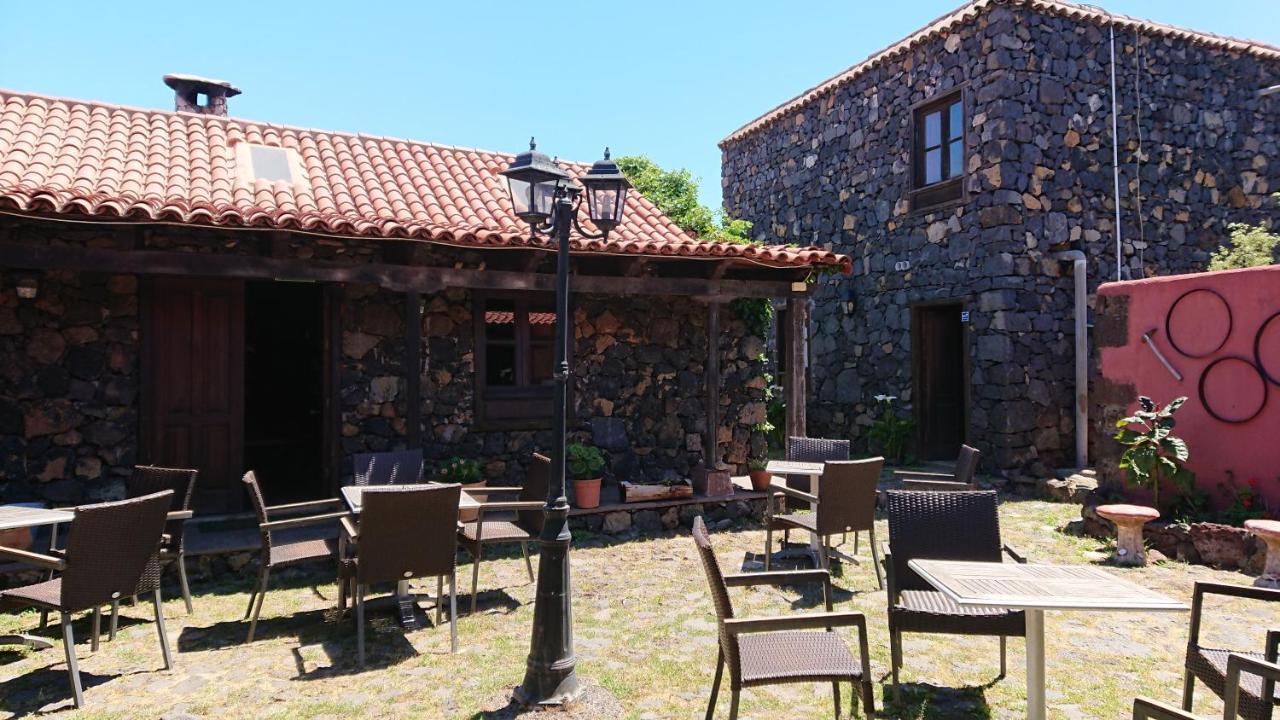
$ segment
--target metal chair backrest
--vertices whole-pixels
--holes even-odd
[[[846,532],[857,532],[869,530],[873,527],[878,483],[884,463],[883,456],[860,460],[826,461],[821,482],[816,521],[818,534],[825,536]]]
[[[173,491],[171,511],[180,510],[189,510],[193,499],[198,470],[140,465],[135,467],[125,484],[126,498],[135,498],[166,490]],[[165,548],[181,552],[184,544],[184,532],[185,522],[181,520],[167,521],[165,533],[169,537]]]
[[[419,577],[447,575],[454,569],[457,537],[458,508],[461,489],[460,484],[432,484],[371,488],[362,492],[359,526],[357,581],[361,584],[397,581]]]
[[[799,462],[824,462],[830,460],[848,460],[850,456],[850,441],[846,439],[813,438],[797,436],[789,436],[787,443],[787,460]]]
[[[519,497],[520,501],[545,501],[547,494],[550,480],[551,464],[550,458],[538,453],[534,453],[525,478]],[[517,524],[527,531],[538,534],[542,530],[544,518],[543,511],[539,510],[518,510]]]
[[[269,519],[266,509],[266,504],[254,471],[250,470],[245,473],[242,479],[255,511],[256,516],[260,526],[260,532],[263,557],[268,557],[272,546],[272,538],[269,530],[262,529],[261,525],[267,523]]]
[[[940,480],[927,480],[905,479],[902,482],[902,490],[911,491],[973,491],[978,490],[977,484]]]
[[[975,448],[962,444],[955,468],[954,475],[955,481],[959,483],[973,484],[980,461],[981,452]]]
[[[159,568],[157,555],[173,493],[168,490],[136,498],[78,507],[71,523],[66,546],[66,568],[61,577],[61,603],[63,610],[74,611],[102,606],[145,589],[154,589],[158,583]]]
[[[739,657],[736,643],[731,641],[725,630],[723,621],[734,617],[731,601],[723,575],[709,538],[707,529],[701,515],[694,518],[692,535],[699,553],[711,592],[717,618],[719,641],[733,676],[738,677],[740,670]]]
[[[948,492],[890,490],[885,493],[890,536],[889,541],[895,585],[898,590],[933,590],[931,586],[907,566],[911,559],[931,559],[1000,562],[1001,558],[1001,545],[996,491]]]
[[[421,450],[405,450],[401,451],[356,454],[352,456],[354,485],[362,486],[393,485],[402,484],[413,484],[421,482],[422,478],[423,455]]]

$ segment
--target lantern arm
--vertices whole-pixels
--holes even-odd
[[[608,231],[601,231],[593,233],[585,230],[582,226],[578,218],[575,205],[575,212],[573,218],[573,226],[581,236],[587,239],[596,239],[607,240],[609,234]]]

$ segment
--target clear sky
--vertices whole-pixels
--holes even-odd
[[[688,168],[701,178],[704,203],[719,207],[719,140],[746,121],[897,40],[960,4],[960,0],[805,2],[738,0],[510,2],[506,1],[290,3],[267,0],[203,2],[27,2],[0,0],[0,88],[171,110],[172,94],[159,80],[164,73],[190,73],[229,80],[245,92],[231,101],[231,114],[249,119],[519,152],[532,134],[547,153],[590,162],[607,143],[618,154],[645,153],[664,166]],[[1273,0],[1099,0],[1110,11],[1280,45],[1280,15]]]

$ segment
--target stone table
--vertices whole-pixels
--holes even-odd
[[[1267,548],[1266,553],[1265,566],[1262,574],[1255,580],[1254,585],[1259,587],[1274,588],[1280,588],[1280,521],[1259,519],[1245,520],[1244,527],[1257,536],[1265,543]]]
[[[1098,515],[1113,522],[1117,529],[1117,544],[1114,562],[1119,565],[1142,566],[1146,564],[1146,556],[1143,538],[1143,527],[1146,523],[1159,517],[1159,512],[1153,508],[1127,504],[1100,505],[1095,509]]]

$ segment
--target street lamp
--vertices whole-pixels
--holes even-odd
[[[531,138],[529,151],[518,155],[502,174],[507,178],[515,214],[529,224],[532,234],[554,236],[557,240],[555,384],[550,479],[544,512],[530,652],[527,661],[526,676],[516,695],[523,704],[560,704],[574,699],[580,693],[573,645],[570,572],[568,558],[570,542],[565,468],[568,366],[567,344],[569,340],[569,247],[571,226],[584,238],[603,239],[621,222],[629,184],[607,152],[580,180],[582,188],[546,154],[538,152]],[[586,232],[576,219],[584,187],[586,192],[589,218],[600,232]]]

